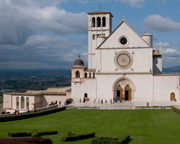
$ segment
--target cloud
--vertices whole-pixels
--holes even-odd
[[[121,3],[129,5],[129,6],[138,8],[142,7],[145,1],[146,0],[96,0],[98,1],[90,0],[77,0],[77,2],[79,2],[83,4],[88,4],[89,2],[94,3],[98,3],[96,2],[102,3],[104,3],[113,2],[111,1],[116,2],[121,2]]]
[[[164,56],[169,57],[180,57],[180,52],[178,50],[171,48],[165,48],[167,49],[163,49],[163,51],[162,51],[164,55]]]
[[[163,57],[162,56],[163,60],[163,64],[165,67],[169,67],[177,65],[179,62],[180,55],[180,51],[178,50],[179,49],[170,44],[166,42],[158,42],[154,44],[154,48],[157,49],[161,48],[161,50]],[[165,62],[165,66],[164,64]]]
[[[146,0],[121,0],[122,3],[125,3],[133,7],[137,7],[138,8],[142,7],[145,1]]]
[[[73,66],[73,62],[77,59],[78,54],[81,54],[81,52],[86,52],[87,46],[86,48],[87,42],[87,40],[78,39],[74,38],[63,37],[41,36],[35,35],[37,36],[32,36],[27,39],[26,43],[19,46],[17,45],[1,45],[0,62],[0,68],[6,68],[10,69],[17,68],[30,68],[28,69],[35,68],[69,68]],[[85,63],[87,63],[86,59],[85,58]]]
[[[64,0],[53,0],[53,2],[50,0],[15,0],[17,1],[11,0],[0,0],[0,20],[1,18],[0,25],[0,44],[15,44],[17,45],[25,43],[28,38],[33,35],[47,33],[51,33],[63,35],[72,34],[86,34],[87,32],[87,14],[85,13],[72,13],[67,11],[63,9],[60,9],[56,6],[62,2],[64,2]]]
[[[163,32],[172,31],[180,31],[180,23],[174,21],[167,17],[165,17],[165,18],[159,15],[151,15],[147,17],[144,20],[144,25],[147,29],[152,30]]]
[[[166,49],[162,49],[163,59],[163,64],[165,67],[169,67],[176,66],[180,63],[180,59],[179,61],[180,57],[180,51],[176,49],[172,48],[164,48]],[[165,66],[164,64],[165,62]]]
[[[157,42],[159,43],[155,43],[154,46],[155,48],[164,47],[171,47],[171,45],[169,43],[165,42]]]

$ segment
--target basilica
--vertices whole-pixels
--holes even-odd
[[[71,68],[72,74],[71,83],[71,87],[63,88],[52,88],[42,91],[28,91],[25,93],[16,93],[4,94],[4,98],[3,108],[7,111],[13,111],[17,109],[21,111],[31,110],[47,106],[54,101],[59,104],[64,105],[67,98],[72,98],[75,103],[86,101],[96,103],[100,102],[103,103],[111,103],[120,101],[129,102],[149,102],[151,103],[156,102],[168,105],[179,105],[180,97],[180,77],[176,74],[162,74],[162,54],[161,49],[153,49],[153,35],[146,33],[142,35],[137,34],[126,22],[124,16],[121,22],[113,32],[112,29],[112,19],[113,15],[109,12],[103,11],[98,11],[94,12],[88,13],[88,67],[85,66],[83,61],[79,55]]]
[[[146,33],[141,36],[136,33],[126,22],[124,16],[122,21],[114,31],[112,31],[112,19],[113,15],[109,12],[101,11],[94,12],[88,13],[88,67],[84,67],[84,61],[79,58],[74,62],[74,66],[72,68],[72,78],[71,89],[72,91],[71,96],[77,103],[80,99],[87,98],[91,101],[95,101],[110,102],[119,100],[130,101],[159,102],[170,104],[179,104],[180,87],[179,85],[180,79],[179,75],[173,74],[162,74],[162,56],[161,49],[153,49],[153,35]]]

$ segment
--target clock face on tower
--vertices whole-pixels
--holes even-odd
[[[115,60],[115,64],[118,68],[122,69],[126,69],[130,67],[132,65],[133,61],[132,55],[128,52],[127,51],[124,51],[117,53],[114,60]]]

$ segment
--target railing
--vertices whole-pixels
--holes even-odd
[[[38,112],[49,110],[56,108],[58,108],[58,104],[55,104],[55,105],[44,107],[36,109],[35,111]]]
[[[39,108],[35,110],[31,111],[29,111],[18,113],[18,115],[29,113],[39,112],[53,109],[58,108],[58,104],[56,104],[54,105],[45,107]],[[11,114],[0,114],[0,117],[12,115],[15,115],[15,113]]]

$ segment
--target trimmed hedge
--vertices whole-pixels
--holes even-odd
[[[8,135],[12,137],[26,137],[31,136],[31,132],[26,133],[28,132],[9,132]]]
[[[46,131],[38,132],[38,133],[40,136],[45,135],[51,135],[59,133],[58,132],[54,130],[50,131]]]
[[[173,106],[170,108],[175,112],[179,114],[180,114],[180,109],[177,108]]]
[[[91,138],[95,137],[95,133],[93,132],[94,133],[82,134],[72,134],[71,132],[67,132],[69,133],[65,133],[61,138],[62,143],[63,142],[72,141],[78,140]]]
[[[0,144],[52,144],[52,141],[50,139],[46,138],[9,138],[11,139],[5,138],[0,138]]]
[[[32,132],[9,132],[8,135],[12,137],[26,137],[30,136],[35,137],[39,137],[45,135],[51,135],[59,133],[55,130],[47,131],[43,131],[39,132],[36,130],[32,130]]]
[[[100,137],[96,138],[91,141],[92,144],[128,144],[130,140],[130,136],[129,135],[125,135],[119,138],[105,137]]]
[[[62,111],[66,109],[66,107],[61,107],[59,108],[58,108],[50,110],[40,112],[30,113],[16,115],[12,115],[8,116],[0,117],[0,122],[4,122],[9,121],[18,120],[30,118],[40,116],[46,115]]]

